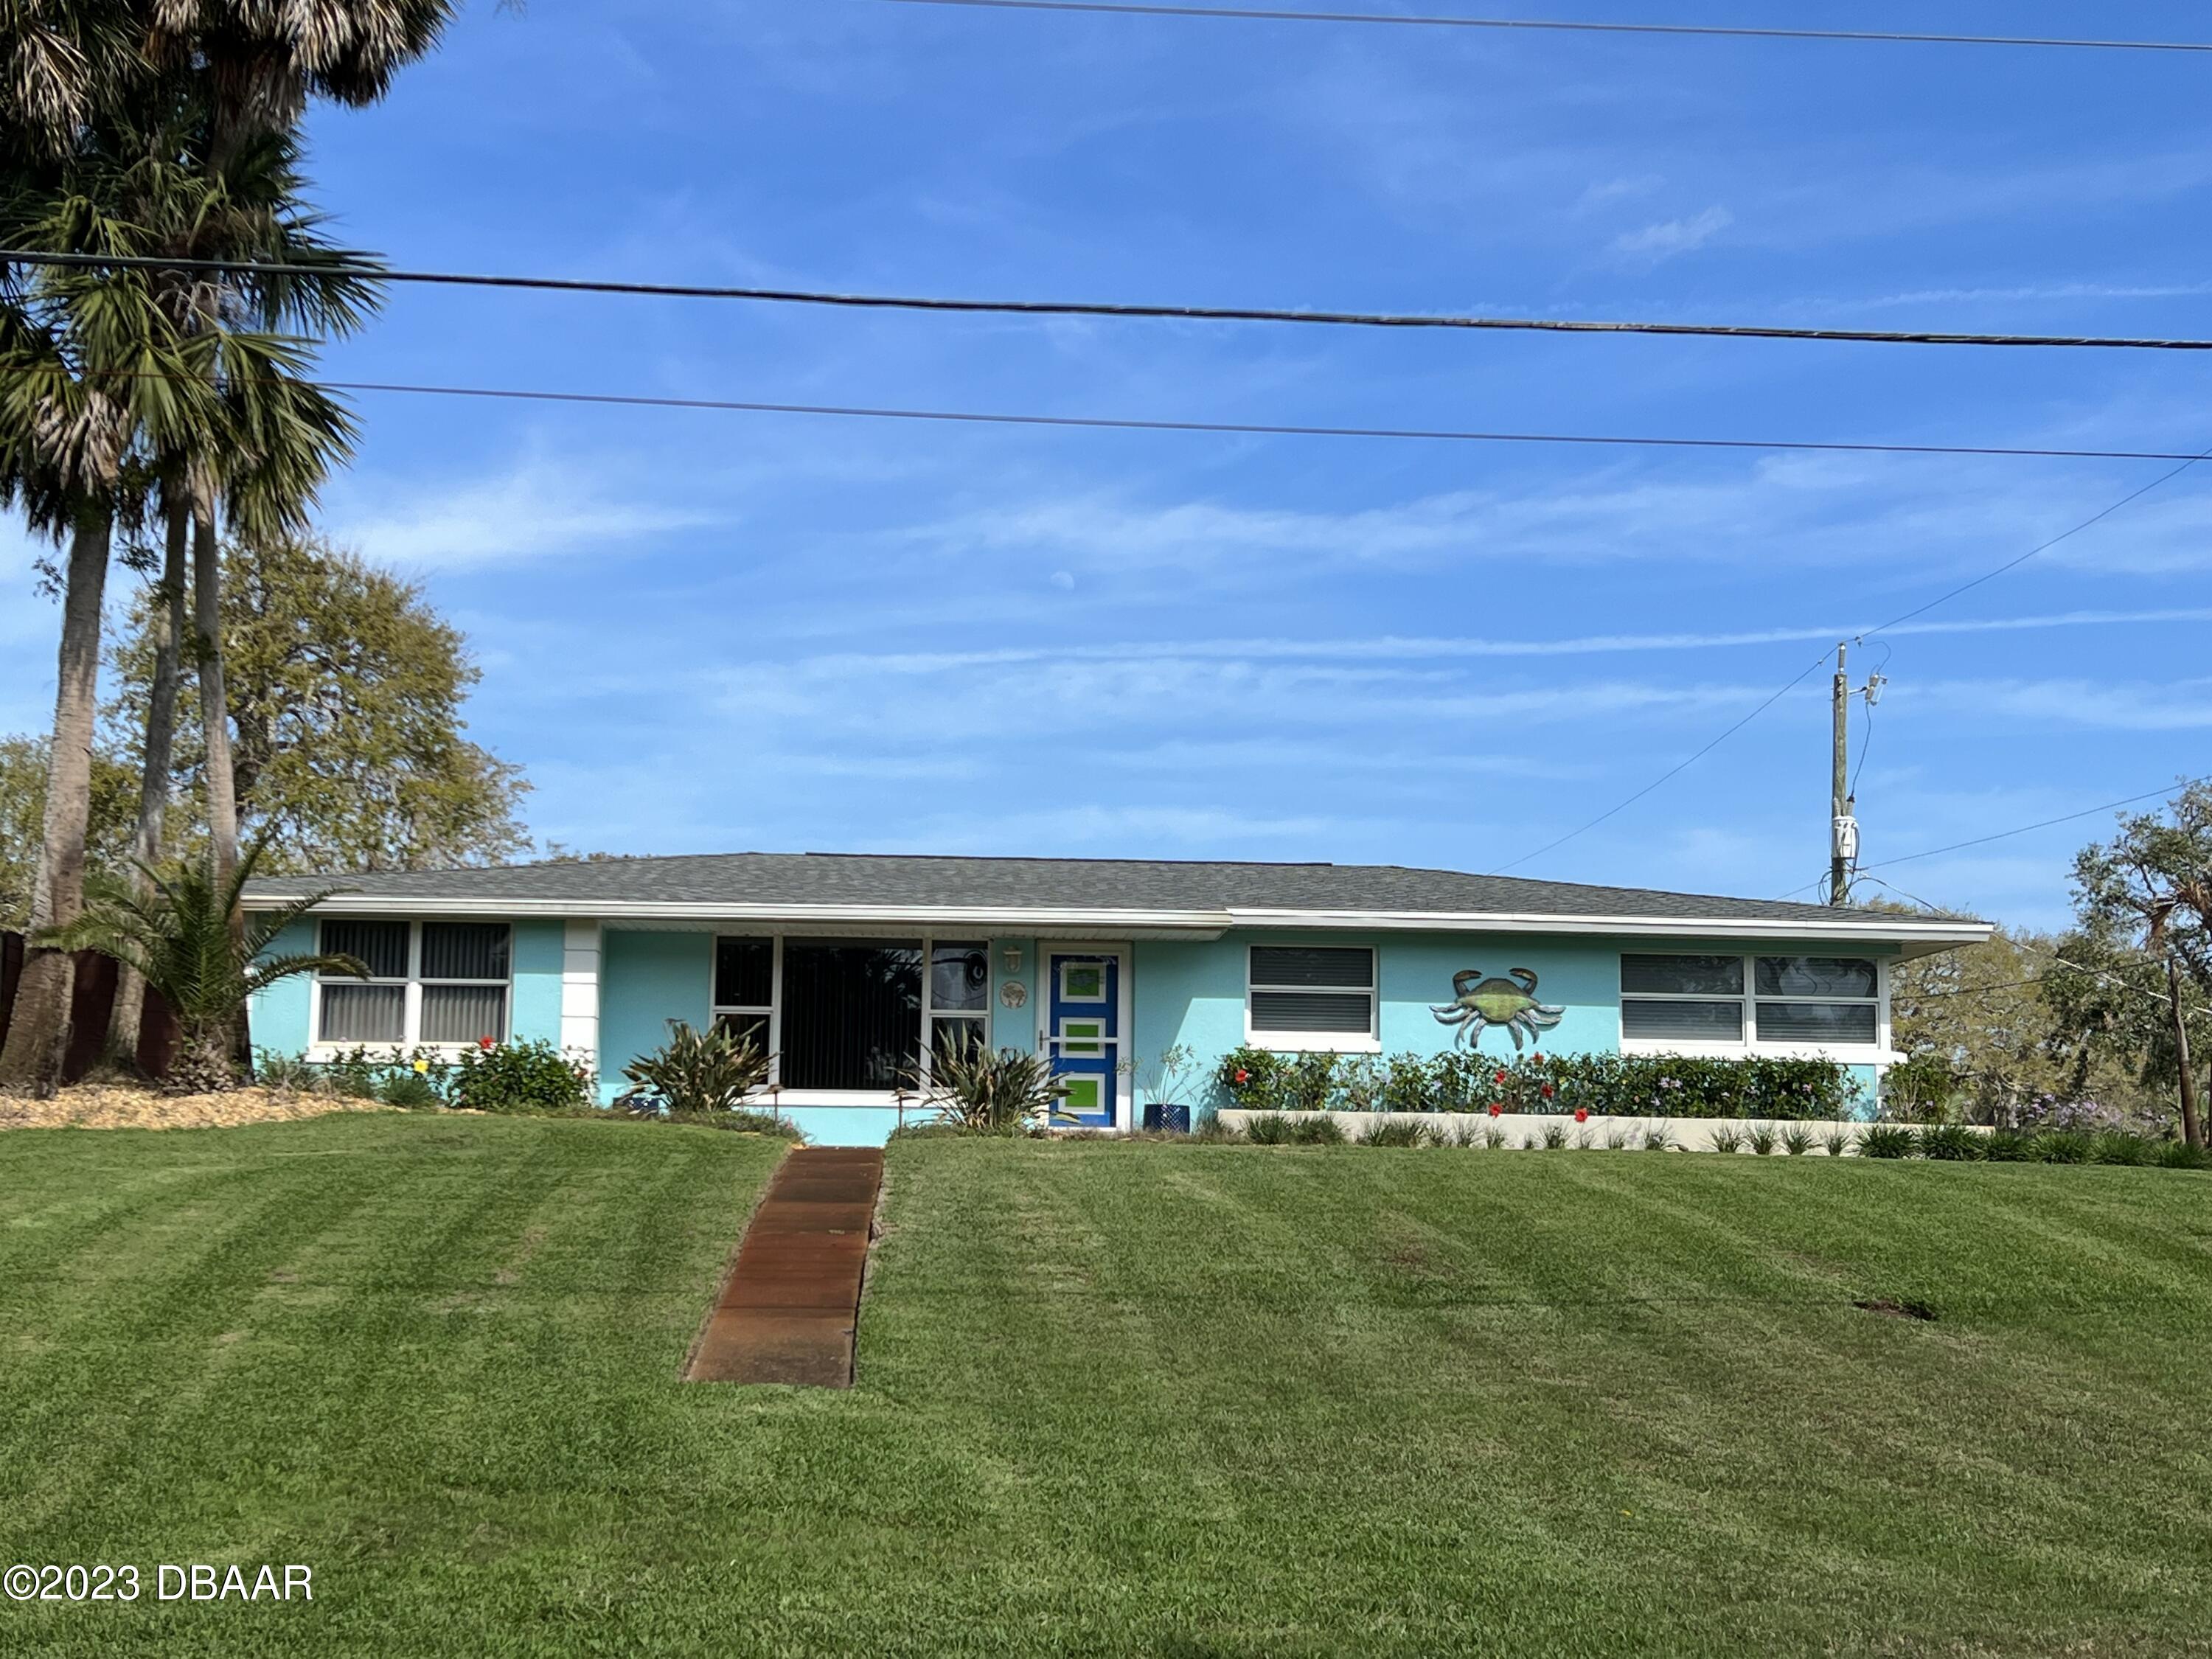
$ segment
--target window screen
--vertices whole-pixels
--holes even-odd
[[[368,985],[340,981],[325,981],[317,988],[321,1000],[320,1039],[327,1044],[399,1043],[404,1039],[405,988],[401,985]]]
[[[505,983],[509,973],[509,929],[506,924],[425,922],[422,927],[421,977],[426,981],[457,981]]]
[[[1761,957],[1755,961],[1756,1030],[1761,1042],[1801,1042],[1869,1047],[1878,1042],[1880,972],[1877,963],[1868,959],[1818,957]]]
[[[1374,1027],[1375,956],[1366,948],[1283,946],[1253,946],[1250,951],[1249,1018],[1252,1031],[1356,1036],[1371,1034]]]
[[[1741,1000],[1624,999],[1621,1006],[1624,1037],[1710,1042],[1741,1042],[1744,1036],[1744,1006]]]
[[[1762,957],[1756,961],[1756,986],[1759,995],[1874,1000],[1877,996],[1879,978],[1876,964],[1871,960],[1814,957]]]
[[[404,980],[409,974],[409,926],[408,922],[327,920],[321,924],[321,950],[326,953],[349,956],[363,963],[374,980]]]
[[[717,1007],[764,1009],[772,1002],[775,945],[770,939],[726,937],[716,941],[714,1000]]]
[[[1638,954],[1622,957],[1622,991],[1626,994],[1723,996],[1741,996],[1744,989],[1743,958],[1735,956]]]
[[[920,1054],[924,953],[919,943],[787,939],[784,945],[781,1082],[791,1089],[890,1091],[912,1076]]]

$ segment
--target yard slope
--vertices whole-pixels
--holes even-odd
[[[19,1559],[313,1563],[313,1607],[0,1607],[0,1644],[13,1652],[223,1654],[1337,1653],[2209,1653],[2212,1178],[2172,1171],[1619,1155],[925,1141],[892,1147],[883,1238],[862,1311],[859,1386],[848,1395],[679,1384],[677,1369],[777,1147],[708,1130],[428,1117],[355,1117],[240,1131],[0,1137],[0,1557]]]

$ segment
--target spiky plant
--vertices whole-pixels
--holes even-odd
[[[1008,1048],[994,1051],[981,1046],[957,1045],[933,1054],[930,1077],[925,1089],[926,1103],[939,1122],[971,1133],[1011,1134],[1037,1132],[1055,1121],[1072,1122],[1077,1119],[1059,1109],[1070,1086],[1053,1075],[1048,1058]]]
[[[638,1058],[623,1069],[630,1086],[617,1097],[617,1103],[635,1115],[681,1115],[739,1110],[769,1079],[769,1060],[753,1036],[717,1024],[701,1032],[683,1020],[671,1020],[669,1039],[655,1053]]]
[[[238,1080],[234,1037],[249,999],[271,985],[301,974],[324,972],[367,979],[369,971],[357,958],[339,953],[266,953],[288,927],[338,890],[325,890],[245,915],[242,928],[233,928],[245,887],[264,853],[263,842],[247,846],[227,877],[217,877],[211,860],[160,870],[139,866],[143,889],[106,877],[92,883],[86,909],[70,923],[38,936],[36,945],[60,951],[94,951],[137,970],[146,986],[160,994],[179,1023],[180,1039],[167,1084],[178,1094],[230,1089]]]

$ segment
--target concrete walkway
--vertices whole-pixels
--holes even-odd
[[[883,1152],[874,1148],[801,1148],[783,1159],[751,1221],[718,1304],[684,1373],[687,1381],[850,1387],[853,1381],[858,1304],[883,1167]]]

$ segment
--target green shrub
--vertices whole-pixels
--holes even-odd
[[[1859,1156],[1872,1158],[1895,1159],[1911,1158],[1917,1150],[1916,1137],[1911,1127],[1895,1124],[1875,1124],[1868,1127],[1858,1138]]]
[[[2154,1161],[2153,1145],[2141,1137],[2123,1130],[2100,1132],[2094,1136],[2091,1155],[2094,1161],[2100,1164],[2123,1165],[2145,1165]]]
[[[1334,1118],[1327,1116],[1292,1117],[1265,1113],[1246,1121],[1245,1138],[1255,1145],[1341,1145],[1348,1139],[1343,1128]]]
[[[375,1097],[388,1105],[406,1109],[436,1109],[443,1104],[443,1098],[438,1088],[426,1076],[410,1070],[399,1070],[387,1073],[378,1085]]]
[[[737,1110],[769,1080],[769,1061],[754,1036],[717,1024],[700,1032],[681,1019],[668,1021],[669,1037],[659,1048],[624,1066],[623,1075],[631,1085],[617,1097],[617,1104],[635,1115],[659,1116],[665,1113],[692,1115]]]
[[[2093,1138],[2086,1133],[2072,1131],[2044,1131],[2033,1136],[2033,1151],[2037,1161],[2053,1164],[2081,1164],[2091,1162],[2094,1148]]]
[[[1427,1143],[1429,1137],[1425,1126],[1401,1118],[1382,1118],[1366,1126],[1360,1144],[1373,1146],[1404,1148],[1419,1146]]]
[[[497,1113],[556,1112],[581,1108],[590,1103],[591,1076],[587,1067],[564,1056],[552,1043],[540,1039],[465,1049],[449,1084],[449,1103],[459,1109]]]
[[[1997,1128],[1991,1131],[1984,1141],[1985,1159],[1995,1162],[2030,1162],[2039,1160],[2036,1147],[2037,1136],[2032,1133],[2006,1128]]]
[[[1831,1127],[1820,1138],[1820,1143],[1826,1155],[1839,1158],[1847,1154],[1854,1145],[1855,1138],[1852,1130],[1839,1123]]]
[[[304,1056],[264,1048],[255,1049],[252,1073],[255,1084],[271,1090],[303,1092],[319,1091],[329,1085],[322,1070],[308,1062]]]
[[[2165,1144],[2158,1149],[2157,1161],[2162,1167],[2188,1170],[2212,1170],[2212,1151],[2177,1140]]]
[[[1460,1049],[1430,1057],[1403,1052],[1387,1059],[1309,1054],[1287,1055],[1245,1046],[1224,1056],[1215,1075],[1223,1098],[1245,1109],[1280,1112],[1330,1109],[1449,1113],[1483,1112],[1493,1103],[1511,1112],[1567,1114],[1581,1108],[1595,1116],[1705,1116],[1782,1122],[1841,1118],[1856,1098],[1856,1087],[1845,1066],[1827,1061],[1771,1058],[1689,1058],[1611,1054],[1559,1055],[1538,1051],[1507,1060]]]
[[[1926,1126],[1919,1133],[1919,1151],[1925,1158],[1945,1161],[1980,1161],[1987,1153],[1983,1136],[1965,1126],[1952,1124]]]
[[[1644,1150],[1650,1152],[1665,1152],[1675,1149],[1674,1130],[1664,1122],[1654,1122],[1645,1127]]]
[[[1784,1150],[1791,1157],[1801,1157],[1809,1153],[1814,1144],[1814,1133],[1809,1127],[1801,1121],[1784,1126],[1779,1133]]]
[[[1762,1157],[1771,1155],[1777,1148],[1778,1137],[1775,1126],[1770,1123],[1760,1123],[1749,1126],[1745,1135],[1746,1143],[1753,1154]]]
[[[1717,1125],[1711,1132],[1711,1150],[1719,1153],[1733,1155],[1741,1152],[1745,1143],[1743,1132],[1739,1126],[1730,1123]]]

